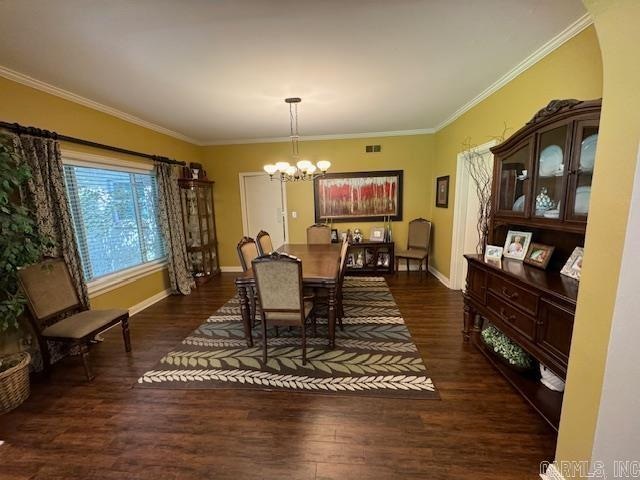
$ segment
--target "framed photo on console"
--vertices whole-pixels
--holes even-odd
[[[582,247],[576,247],[561,271],[561,274],[565,275],[579,281],[580,279],[583,259],[584,251]]]
[[[531,243],[526,256],[524,260],[524,263],[543,269],[546,269],[553,253],[556,247],[547,245],[535,243]]]
[[[509,230],[505,241],[504,250],[504,257],[513,259],[523,261],[528,251],[532,236],[532,232],[515,231]]]

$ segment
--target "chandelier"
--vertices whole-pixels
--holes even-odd
[[[294,97],[292,98],[286,98],[285,102],[289,104],[290,116],[290,136],[292,152],[291,155],[291,162],[281,161],[274,164],[268,164],[263,167],[264,171],[268,173],[271,179],[278,178],[283,182],[312,180],[325,174],[332,164],[326,160],[319,161],[314,165],[310,160],[300,159],[299,150],[298,115],[298,105],[302,98]]]

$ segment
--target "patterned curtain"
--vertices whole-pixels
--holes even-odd
[[[82,305],[88,308],[89,300],[86,284],[83,277],[80,257],[75,239],[73,224],[69,205],[66,194],[62,161],[59,142],[53,139],[36,137],[25,135],[13,136],[15,150],[21,159],[27,163],[31,170],[31,176],[26,185],[26,202],[34,214],[39,233],[52,239],[54,244],[49,250],[44,252],[44,256],[63,257],[68,267]]]
[[[63,258],[67,265],[81,303],[85,307],[89,307],[89,299],[86,285],[82,272],[80,257],[75,239],[73,224],[65,189],[63,169],[59,143],[57,140],[26,135],[13,135],[13,145],[18,157],[30,167],[32,177],[27,181],[23,200],[34,215],[39,234],[50,237],[54,245],[43,253],[46,256]],[[30,326],[22,324],[24,335],[21,341],[32,357],[32,367],[38,372],[42,367],[42,358],[34,337],[35,333]],[[58,342],[48,342],[50,361],[54,363],[70,353],[76,353],[67,346]]]
[[[160,225],[164,240],[165,249],[167,253],[169,276],[171,288],[174,294],[179,293],[185,295],[191,294],[191,289],[194,284],[190,269],[190,265],[184,237],[184,225],[180,202],[180,194],[176,169],[169,164],[161,162],[155,162],[155,168],[158,191]]]

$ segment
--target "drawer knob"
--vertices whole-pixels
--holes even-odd
[[[515,299],[518,297],[518,293],[509,291],[506,287],[503,287],[502,289],[502,293],[506,298],[511,299]]]
[[[500,314],[503,320],[510,322],[512,322],[516,320],[516,316],[512,314],[513,315],[508,315],[503,307],[502,309],[501,307]]]

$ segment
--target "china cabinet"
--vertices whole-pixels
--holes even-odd
[[[576,246],[584,246],[584,240],[597,142],[601,101],[558,100],[539,111],[528,123],[503,143],[493,148],[494,158],[494,171],[492,188],[493,216],[489,233],[489,245],[504,245],[509,229],[532,232],[534,241],[556,247],[547,269],[542,270],[505,257],[500,263],[486,263],[481,255],[465,255],[468,265],[465,296],[463,339],[473,342],[495,367],[540,414],[557,430],[564,394],[549,389],[539,382],[539,375],[533,372],[526,374],[516,371],[503,363],[484,345],[480,333],[487,322],[493,324],[534,358],[564,380],[566,376],[579,282],[560,274],[561,268]]]
[[[179,179],[181,206],[184,223],[184,235],[192,273],[197,284],[203,283],[220,272],[219,268],[213,197],[213,188],[214,182],[206,180],[190,179]]]

